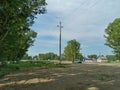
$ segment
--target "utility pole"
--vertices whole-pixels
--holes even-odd
[[[61,64],[62,59],[61,58],[61,34],[63,26],[62,25],[61,21],[60,20],[59,25],[56,26],[59,27],[60,32],[59,37],[59,63]]]

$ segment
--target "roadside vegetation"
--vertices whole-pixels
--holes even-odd
[[[12,72],[18,71],[22,69],[32,68],[36,67],[47,68],[65,68],[65,65],[63,64],[54,64],[53,62],[43,61],[29,61],[25,62],[13,63],[2,65],[0,67],[0,77],[1,77]]]

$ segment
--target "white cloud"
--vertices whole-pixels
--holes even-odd
[[[91,43],[93,44],[99,41],[101,43],[104,45],[103,41],[104,42],[105,41],[103,36],[104,34],[104,29],[107,27],[108,23],[112,22],[115,18],[120,17],[120,4],[119,6],[120,0],[80,0],[47,0],[48,6],[47,4],[47,9],[48,13],[47,14],[42,16],[38,16],[38,19],[36,19],[36,23],[34,25],[33,29],[35,29],[38,33],[38,37],[46,36],[54,37],[55,38],[59,38],[59,28],[57,27],[59,19],[55,17],[60,17],[60,19],[64,28],[62,28],[62,39],[63,41],[67,41],[72,39],[76,39],[83,42],[85,47],[89,47],[89,43]],[[49,37],[48,40],[40,40],[39,38],[35,41],[41,43],[42,48],[44,46],[49,48],[53,47],[54,48],[59,45],[57,40],[49,40]],[[43,25],[40,27],[38,26]],[[67,42],[62,42],[65,43]],[[98,46],[97,44],[96,46]]]
[[[39,46],[44,47],[56,48],[57,45],[58,47],[58,41],[56,40],[48,40],[50,41],[46,40],[39,40],[38,43],[39,41]]]
[[[98,38],[102,37],[103,38],[104,33],[104,29],[105,29],[107,24],[115,18],[111,18],[108,16],[115,13],[113,10],[111,13],[110,9],[114,7],[110,7],[115,5],[116,4],[110,1],[111,0],[107,1],[101,0],[102,1],[96,0],[89,0],[91,1],[85,0],[51,0],[47,0],[48,6],[47,4],[47,8],[48,12],[52,12],[57,13],[58,16],[54,17],[49,17],[51,18],[56,18],[56,20],[55,22],[48,22],[49,20],[49,18],[47,18],[48,20],[45,19],[46,24],[47,25],[43,27],[47,27],[49,28],[42,28],[45,30],[37,30],[39,34],[37,35],[44,36],[48,36],[58,37],[59,33],[58,28],[54,28],[56,27],[58,23],[56,21],[60,21],[55,17],[59,17],[63,20],[61,20],[64,27],[62,33],[63,39],[68,40],[74,38],[79,39],[77,38],[86,39],[88,38],[92,40],[94,38]],[[41,18],[46,18],[47,17],[43,17]],[[49,27],[48,26],[49,24]]]
[[[57,38],[59,33],[59,31],[55,30],[45,30],[38,32],[38,36],[49,36]]]

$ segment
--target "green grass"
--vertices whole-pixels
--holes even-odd
[[[7,64],[3,66],[0,66],[0,77],[1,77],[11,72],[18,71],[18,70],[27,68],[40,67],[48,68],[59,67],[63,68],[66,66],[62,64],[55,64],[51,62],[40,61],[32,62],[28,61],[30,62],[21,62],[17,64]]]

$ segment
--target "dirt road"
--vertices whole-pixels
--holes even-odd
[[[69,64],[71,65],[67,65],[66,68],[36,68],[23,70],[7,75],[1,79],[0,80],[0,90],[120,90],[120,65],[115,65],[105,64],[101,65],[95,64]]]

